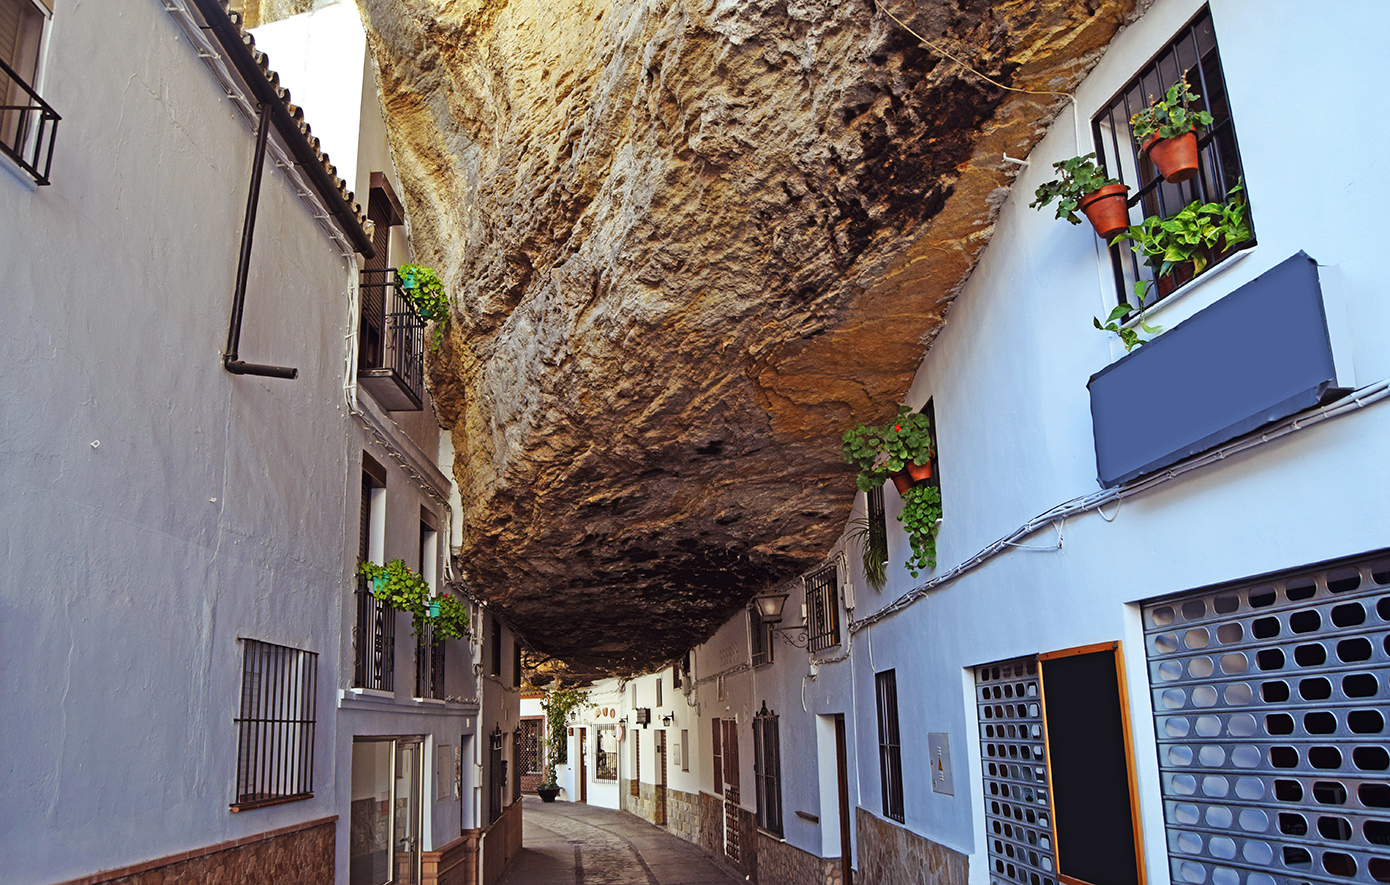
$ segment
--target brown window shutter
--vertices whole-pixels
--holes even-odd
[[[722,721],[714,718],[711,722],[712,728],[712,767],[713,791],[715,795],[723,795],[723,779],[724,775],[721,758],[721,737]]]

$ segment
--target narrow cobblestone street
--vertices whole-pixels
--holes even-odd
[[[524,797],[524,845],[499,885],[667,885],[722,885],[743,881],[722,870],[704,850],[628,813],[581,804],[564,802],[544,803],[534,796]]]

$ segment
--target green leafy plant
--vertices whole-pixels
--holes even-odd
[[[1132,312],[1139,310],[1142,316],[1142,310],[1126,302],[1121,302],[1108,316],[1104,326],[1099,318],[1093,318],[1093,323],[1097,329],[1114,333],[1120,338],[1127,352],[1145,343],[1149,340],[1141,337],[1141,332],[1151,336],[1161,331],[1163,327],[1148,324],[1141,318],[1136,328],[1124,325]]]
[[[845,432],[843,439],[843,455],[846,462],[858,467],[860,471],[856,479],[858,489],[868,492],[881,485],[889,476],[902,472],[908,464],[929,465],[933,453],[930,431],[930,418],[902,404],[894,421],[880,427],[861,424]]]
[[[875,589],[881,591],[886,584],[886,569],[888,553],[886,532],[867,517],[860,517],[851,521],[850,538],[861,545],[861,559],[866,578]]]
[[[1119,184],[1118,180],[1107,176],[1104,169],[1095,163],[1095,152],[1086,154],[1052,164],[1060,173],[1058,178],[1040,185],[1035,192],[1035,200],[1028,206],[1040,210],[1055,199],[1058,203],[1056,210],[1056,218],[1066,220],[1075,225],[1081,224],[1081,219],[1077,213],[1082,198],[1108,185]]]
[[[1134,138],[1142,144],[1155,134],[1160,138],[1172,138],[1193,131],[1199,126],[1210,126],[1213,121],[1212,115],[1205,110],[1192,111],[1189,104],[1202,97],[1192,92],[1185,75],[1168,89],[1163,100],[1154,101],[1150,95],[1150,104],[1130,117],[1131,130]]]
[[[419,317],[426,321],[441,321],[434,331],[432,349],[437,351],[442,344],[444,333],[449,321],[449,303],[443,284],[434,270],[427,266],[412,264],[404,264],[396,269],[406,296],[412,302]]]
[[[578,689],[552,689],[542,698],[541,705],[546,717],[547,738],[546,777],[544,782],[539,785],[541,789],[557,789],[556,765],[567,763],[567,719],[573,711],[592,705],[584,692]]]
[[[426,580],[410,569],[401,559],[394,559],[384,566],[369,562],[360,563],[358,572],[371,580],[373,594],[379,601],[412,615],[412,626],[417,639],[427,625],[433,627],[432,636],[435,643],[450,639],[463,639],[469,636],[469,618],[466,605],[449,593],[435,598]]]
[[[939,489],[929,484],[920,484],[910,489],[903,497],[903,508],[897,519],[902,522],[912,550],[906,565],[914,579],[923,570],[935,568],[937,522],[942,518],[941,498]]]

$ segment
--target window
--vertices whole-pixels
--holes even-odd
[[[491,637],[490,660],[491,666],[490,671],[491,675],[500,677],[502,673],[502,654],[503,632],[501,623],[495,615],[491,615]]]
[[[779,837],[783,835],[781,794],[780,787],[780,754],[778,717],[769,711],[765,701],[753,720],[756,821],[758,827]]]
[[[35,91],[43,31],[51,12],[47,0],[0,0],[0,151],[42,185],[48,185],[54,134],[60,117]]]
[[[1134,815],[1133,754],[1126,718],[1118,642],[1055,652],[978,667],[976,671],[988,856],[992,881],[1044,885],[1137,885],[1142,864]]]
[[[765,622],[762,618],[759,610],[756,605],[750,605],[748,612],[752,665],[757,666],[772,663],[774,659],[772,624]]]
[[[687,729],[681,729],[680,750],[680,767],[683,772],[689,772],[689,733]]]
[[[235,800],[231,805],[233,812],[313,796],[313,780],[317,653],[243,638],[243,667],[239,716],[235,720],[238,731],[238,743]]]
[[[610,781],[617,781],[617,744],[615,728],[611,726],[600,726],[595,729],[595,745],[594,776],[595,780]]]
[[[840,643],[840,633],[837,572],[833,563],[806,577],[805,581],[806,593],[808,648],[813,653],[833,647]]]
[[[895,669],[876,674],[877,713],[881,784],[882,809],[884,816],[900,823],[904,821],[904,809],[901,750],[900,743]]]
[[[663,686],[662,679],[659,675],[655,681],[655,707],[661,707],[663,704]]]
[[[640,755],[641,731],[633,730],[631,734],[633,750],[633,767],[629,783],[630,796],[637,798],[640,794]]]
[[[367,214],[369,218],[374,257],[367,260],[360,274],[360,305],[357,376],[360,384],[388,411],[418,411],[423,407],[424,387],[423,371],[424,323],[405,294],[399,274],[390,262],[392,228],[405,222],[403,209],[388,179],[380,172],[372,172]]]
[[[1224,203],[1229,190],[1242,178],[1242,168],[1210,11],[1205,9],[1141,70],[1092,121],[1098,159],[1111,176],[1130,186],[1131,224],[1151,215],[1167,219],[1194,201]],[[1198,136],[1200,172],[1186,182],[1175,184],[1164,181],[1131,135],[1129,117],[1149,104],[1151,98],[1162,98],[1168,88],[1185,76],[1192,91],[1200,97],[1191,107],[1212,113],[1214,123]],[[1111,247],[1112,264],[1119,300],[1134,302],[1133,287],[1136,280],[1153,280],[1153,273],[1125,243]],[[1143,305],[1153,305],[1186,280],[1166,277],[1150,287]],[[1213,257],[1213,264],[1235,251],[1255,244],[1252,240]]]
[[[371,592],[370,579],[359,575],[356,587],[356,619],[353,632],[354,652],[353,687],[389,692],[394,690],[394,669],[396,610],[376,598]],[[386,470],[367,453],[363,451],[361,486],[358,561],[383,564],[386,504]]]
[[[494,822],[500,817],[505,806],[507,765],[504,755],[505,736],[498,725],[490,735],[490,745],[488,765],[489,799],[489,823]]]
[[[521,643],[518,638],[513,636],[513,687],[520,687],[522,681],[523,659],[522,654],[523,652]]]
[[[1390,556],[1383,552],[1202,590],[1192,595],[1145,604],[1142,610],[1154,707],[1160,780],[1171,867],[1190,881],[1200,874],[1209,882],[1266,882],[1243,868],[1251,865],[1284,881],[1332,883],[1390,881],[1390,756],[1387,752],[1386,703],[1390,664],[1385,633],[1390,617]],[[1235,821],[1217,837],[1207,834],[1212,822]]]
[[[435,642],[433,625],[425,625],[418,636],[416,643],[416,681],[414,698],[445,700],[445,647],[443,641]]]
[[[713,782],[712,788],[715,795],[723,795],[723,772],[721,748],[722,728],[722,719],[711,719],[712,729],[712,765],[711,769]]]

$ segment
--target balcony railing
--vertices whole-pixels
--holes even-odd
[[[394,660],[396,609],[376,598],[370,591],[370,578],[359,575],[357,591],[357,622],[354,630],[355,662],[353,687],[389,691],[394,691]]]
[[[12,68],[0,60],[0,103],[0,131],[0,150],[36,180],[38,185],[48,185],[56,130],[60,117]]]
[[[358,382],[388,411],[422,410],[424,385],[423,361],[425,324],[418,316],[412,303],[406,296],[396,268],[362,270],[360,280],[362,311],[359,338]]]
[[[444,671],[445,667],[445,647],[443,642],[435,643],[433,639],[433,625],[426,625],[417,640],[416,655],[416,684],[414,697],[441,700],[445,699]]]

